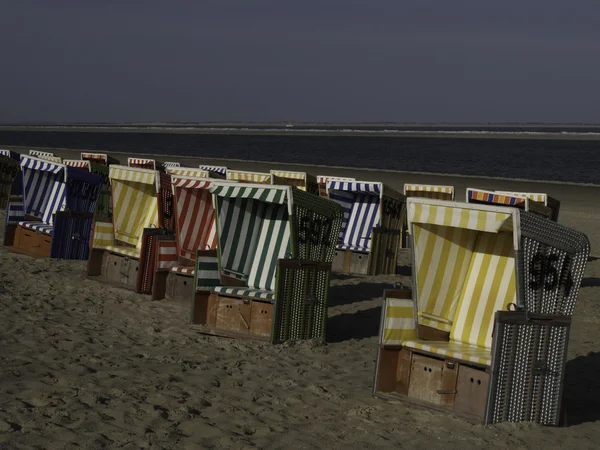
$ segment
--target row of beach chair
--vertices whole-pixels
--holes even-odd
[[[590,250],[586,236],[557,223],[560,203],[546,194],[467,189],[464,203],[455,201],[454,187],[405,184],[402,194],[379,182],[275,170],[265,173],[234,170],[219,166],[184,167],[180,163],[130,157],[126,166],[105,154],[81,153],[81,160],[61,160],[49,153],[39,152],[23,155],[1,150],[3,207],[7,209],[4,245],[11,250],[35,256],[88,260],[88,275],[160,299],[190,304],[190,325],[203,334],[278,342],[326,337],[327,301],[331,273],[396,274],[399,253],[406,251],[412,256],[412,287],[401,286],[384,292],[373,393],[382,398],[402,399],[487,423],[531,421],[547,425],[559,425],[563,413],[562,394],[571,318]]]

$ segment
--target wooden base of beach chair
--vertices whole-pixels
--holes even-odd
[[[451,359],[437,358],[427,354],[418,353],[405,348],[391,349],[381,348],[375,390],[376,395],[386,398],[400,398],[424,406],[447,411],[450,410],[462,417],[479,422],[484,422],[490,377],[489,371],[485,368],[472,366],[456,360]]]
[[[368,273],[370,255],[367,253],[357,252],[349,250],[335,250],[332,266],[332,272],[337,273],[341,273],[363,275],[367,275]]]
[[[193,276],[184,275],[173,272],[166,272],[166,276],[164,278],[165,287],[164,292],[164,298],[169,301],[189,304],[190,299],[194,297],[194,280]]]
[[[112,253],[105,250],[92,249],[88,262],[88,276],[99,277],[101,281],[109,282],[124,288],[135,290],[138,281],[139,263],[138,259]]]
[[[36,257],[50,257],[52,241],[52,236],[48,234],[26,228],[18,224],[14,232],[13,246],[9,248],[10,251]]]
[[[191,320],[196,330],[202,333],[220,336],[248,339],[271,340],[272,334],[274,311],[274,304],[268,301],[241,297],[225,296],[207,292],[197,292],[194,297]]]

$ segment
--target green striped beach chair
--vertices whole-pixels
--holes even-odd
[[[195,295],[192,303],[191,324],[203,333],[276,342],[324,337],[327,314],[327,299],[333,254],[341,228],[343,209],[336,203],[290,186],[276,186],[241,183],[235,186],[216,181],[210,187],[216,212],[217,235],[218,239],[217,254],[205,251],[197,251]]]

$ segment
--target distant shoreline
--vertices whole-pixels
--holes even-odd
[[[342,125],[346,127],[352,126],[354,129],[334,130],[325,128],[321,129],[277,128],[269,129],[247,128],[238,128],[242,126],[266,126],[267,124],[254,125],[250,124],[231,124],[232,128],[220,128],[230,124],[211,124],[201,126],[213,126],[217,128],[195,128],[182,125],[144,125],[102,126],[0,126],[0,131],[57,132],[66,132],[135,133],[178,134],[220,134],[253,135],[332,136],[355,136],[431,138],[482,139],[526,139],[549,140],[600,140],[600,132],[579,132],[575,130],[593,127],[586,125],[564,127],[573,130],[572,132],[511,131],[443,130],[432,131],[420,130],[367,130],[366,127],[385,126],[387,124],[351,125]],[[398,128],[423,127],[436,128],[432,125],[389,125]],[[549,128],[553,125],[529,125],[530,128]],[[528,128],[524,125],[506,125],[505,128]],[[436,125],[446,127],[464,127],[464,125]],[[485,125],[467,125],[476,128],[485,128]],[[500,128],[500,125],[489,125],[488,127]],[[311,124],[302,124],[303,127]],[[332,127],[336,125],[329,125],[325,126]]]

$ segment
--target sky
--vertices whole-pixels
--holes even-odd
[[[532,1],[430,0],[409,1],[387,0],[168,0],[0,0],[0,123],[45,122],[288,121],[365,122],[577,122],[600,123],[600,2],[588,0],[568,2],[561,0]]]

